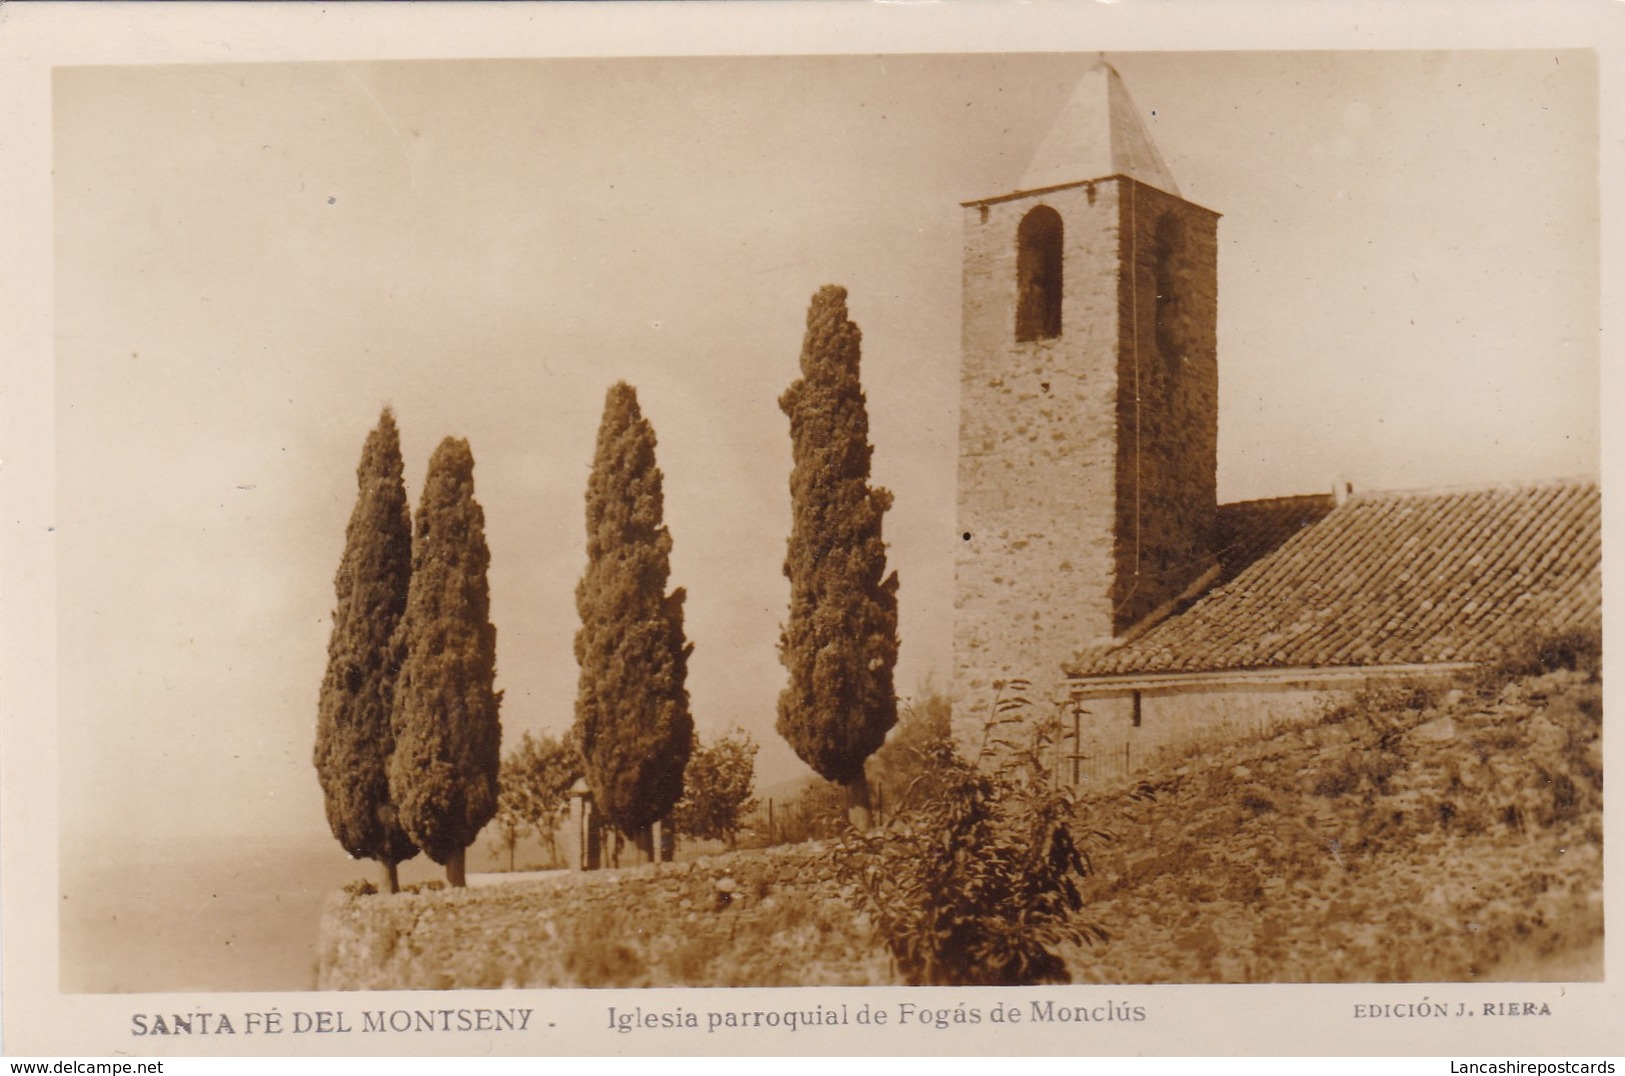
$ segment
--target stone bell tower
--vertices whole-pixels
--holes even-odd
[[[955,726],[963,741],[977,735],[1001,681],[1028,679],[1033,704],[1047,708],[1061,679],[1061,666],[1079,651],[1129,637],[1207,584],[1215,575],[1217,405],[1216,280],[1218,214],[1183,199],[1115,70],[1102,61],[1085,73],[1015,191],[965,202],[954,666]]]

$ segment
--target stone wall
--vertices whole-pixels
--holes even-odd
[[[1116,437],[1115,431],[1120,211],[1118,182],[1108,181],[967,207],[965,219],[959,477],[959,553],[956,563],[954,658],[955,724],[962,737],[985,717],[995,682],[1015,677],[1052,679],[1076,646],[1110,637]],[[1017,230],[1023,217],[1039,204],[1053,207],[1064,220],[1062,334],[1055,339],[1015,341]]]
[[[594,987],[878,985],[893,982],[889,957],[856,905],[855,895],[834,883],[824,847],[806,844],[626,869],[565,873],[470,887],[397,894],[334,894],[323,913],[318,949],[318,990]]]
[[[1276,728],[1313,720],[1334,701],[1352,695],[1352,689],[1308,683],[1265,687],[1210,687],[1193,691],[1173,689],[1140,692],[1140,724],[1135,726],[1133,692],[1078,699],[1080,742],[1064,744],[1067,757],[1058,760],[1061,777],[1092,787],[1107,786],[1154,771],[1178,756],[1209,745],[1238,740]],[[1083,756],[1074,765],[1070,754]]]
[[[1240,678],[1228,682],[1210,677],[1190,685],[1164,683],[1134,691],[1129,689],[1077,695],[1071,704],[1078,719],[1068,718],[1068,737],[1057,756],[1058,772],[1069,779],[1075,774],[1088,786],[1108,786],[1168,767],[1179,758],[1204,749],[1315,721],[1333,706],[1351,701],[1360,691],[1390,683],[1447,683],[1452,674],[1448,668],[1431,675],[1408,669],[1404,674],[1352,676],[1306,671],[1296,679],[1267,683]],[[1135,721],[1136,693],[1140,720]]]
[[[1111,178],[972,204],[965,211],[960,434],[953,685],[956,735],[965,743],[988,715],[996,684],[1015,678],[1030,680],[1042,710],[1056,702],[1061,665],[1083,647],[1099,645],[1176,596],[1213,565],[1217,428],[1216,307],[1216,214],[1126,178]],[[1050,206],[1063,220],[1062,331],[1057,338],[1016,340],[1018,228],[1037,206]]]
[[[1215,564],[1218,375],[1216,345],[1217,295],[1217,216],[1210,211],[1137,182],[1121,179],[1122,284],[1119,295],[1120,324],[1117,411],[1117,512],[1112,631],[1118,635],[1174,599]]]

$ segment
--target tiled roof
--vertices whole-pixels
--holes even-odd
[[[1356,495],[1189,607],[1125,645],[1082,653],[1069,673],[1078,677],[1274,668],[1424,664],[1481,660],[1530,630],[1600,625],[1600,489],[1595,481],[1573,480],[1475,489]]]
[[[1333,495],[1321,494],[1236,502],[1219,506],[1217,515],[1218,555],[1222,570],[1221,581],[1228,582],[1237,577],[1245,568],[1279,547],[1301,530],[1324,519],[1335,507]]]

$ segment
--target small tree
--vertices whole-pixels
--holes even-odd
[[[357,472],[358,496],[347,527],[345,550],[335,578],[336,602],[326,670],[320,693],[314,761],[325,799],[326,814],[334,836],[351,856],[380,861],[390,893],[399,892],[397,864],[416,855],[418,850],[397,822],[388,787],[388,766],[394,743],[390,718],[396,668],[389,642],[406,607],[411,570],[411,531],[397,426],[387,406],[366,440]]]
[[[979,759],[970,762],[957,755],[950,738],[933,742],[928,749],[941,781],[941,793],[895,816],[884,828],[865,834],[850,832],[833,850],[837,875],[856,888],[909,985],[1028,985],[1070,982],[1070,973],[1056,948],[1063,943],[1084,944],[1108,940],[1104,930],[1079,916],[1084,903],[1078,883],[1091,872],[1087,847],[1112,839],[1104,831],[1078,828],[1071,789],[1054,784],[1043,765],[1060,730],[1056,720],[1029,722],[1023,714],[1007,709],[989,722]]]
[[[790,610],[779,648],[790,679],[779,700],[777,729],[802,759],[823,777],[846,787],[855,819],[863,829],[870,825],[870,796],[863,765],[897,721],[893,671],[897,656],[897,575],[886,575],[882,519],[892,500],[888,491],[868,485],[871,458],[866,403],[859,376],[861,333],[847,317],[845,288],[824,286],[811,301],[801,358],[802,375],[778,401],[791,423],[794,465],[790,479],[793,519],[784,571],[791,584]]]
[[[474,498],[473,457],[467,441],[447,437],[432,455],[415,524],[412,578],[406,612],[397,630],[395,646],[401,662],[392,715],[396,746],[389,773],[391,792],[406,833],[436,862],[446,866],[449,885],[465,886],[465,850],[497,811],[501,732],[499,714],[501,693],[494,690],[496,630],[489,620],[488,550],[484,536],[484,512]]]
[[[684,589],[666,593],[672,539],[663,522],[663,477],[655,462],[655,431],[640,411],[634,388],[622,382],[608,390],[586,497],[588,565],[575,595],[582,624],[574,643],[580,671],[576,715],[586,777],[597,805],[616,828],[652,859],[651,825],[668,814],[683,793],[683,772],[692,749],[693,727],[686,684],[687,661],[692,649],[683,632]]]
[[[718,738],[709,745],[697,744],[686,768],[684,796],[673,808],[671,819],[677,831],[692,837],[725,841],[730,849],[734,847],[740,824],[758,805],[753,797],[755,756],[760,748],[745,731],[737,730]]]
[[[551,864],[558,861],[557,835],[559,826],[568,812],[570,791],[583,772],[579,747],[571,734],[560,737],[526,731],[518,744],[503,760],[501,774],[502,801],[509,805],[522,827],[531,827],[548,850]]]

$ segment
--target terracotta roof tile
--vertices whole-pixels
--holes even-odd
[[[1238,502],[1219,506],[1217,516],[1218,556],[1222,569],[1221,581],[1229,582],[1249,565],[1278,548],[1302,529],[1322,520],[1335,507],[1332,495],[1308,495]]]
[[[1181,613],[1155,626],[1126,645],[1080,654],[1070,674],[1081,677],[1146,673],[1382,664],[1420,664],[1484,659],[1536,624],[1554,629],[1601,624],[1600,489],[1594,480],[1571,480],[1459,490],[1359,494],[1333,509],[1328,498],[1288,498],[1220,507],[1221,533],[1228,537],[1225,582]]]

